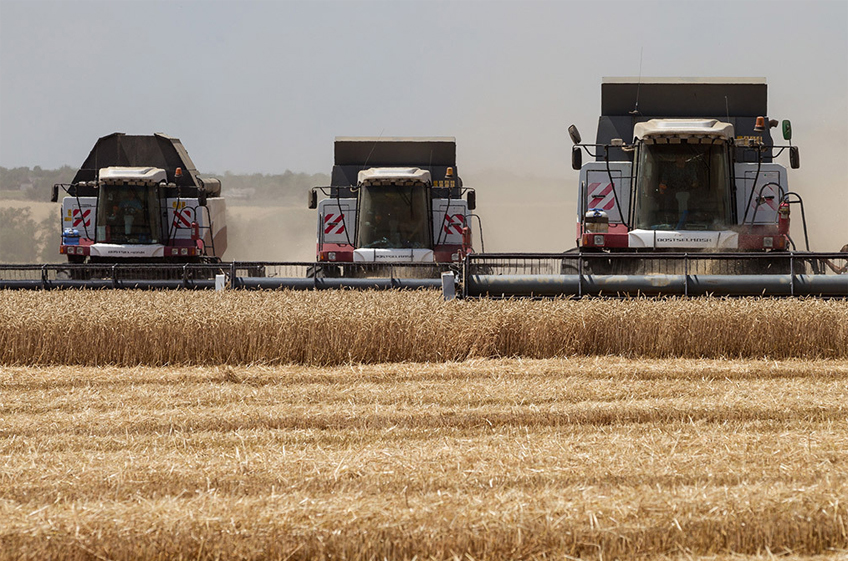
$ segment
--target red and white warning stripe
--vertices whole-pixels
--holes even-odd
[[[92,209],[87,209],[80,214],[80,209],[74,209],[72,214],[74,218],[73,223],[74,227],[78,226],[84,222],[84,225],[87,227],[91,225],[90,214]]]
[[[455,233],[458,234],[462,234],[462,230],[465,225],[465,219],[464,215],[460,214],[456,214],[452,215],[445,215],[444,232],[447,234]]]
[[[613,209],[615,205],[615,201],[613,191],[613,185],[609,183],[590,183],[587,190],[590,202],[587,208],[600,208],[606,211]]]
[[[193,219],[193,210],[190,208],[184,208],[183,210],[174,210],[174,226],[178,228],[187,228],[191,226]]]
[[[324,215],[324,234],[341,234],[345,232],[344,223],[344,214],[342,213],[337,215],[332,213]]]
[[[774,186],[768,186],[762,189],[761,195],[757,189],[754,194],[763,197],[760,201],[757,200],[757,196],[751,198],[751,203],[750,210],[756,210],[757,207],[764,204],[771,208],[773,211],[777,211],[779,206],[779,202]]]

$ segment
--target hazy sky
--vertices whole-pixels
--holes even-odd
[[[796,143],[801,147],[802,168],[789,177],[805,183],[802,192],[815,193],[825,183],[829,194],[818,203],[848,207],[848,173],[844,164],[848,150],[848,1],[500,2],[370,1],[304,2],[0,1],[0,166],[79,166],[98,137],[117,131],[140,135],[161,131],[181,138],[201,172],[330,172],[333,138],[338,135],[444,135],[457,137],[460,168],[467,174],[501,170],[514,175],[561,179],[566,198],[576,192],[577,173],[570,169],[567,125],[576,123],[587,139],[595,138],[602,76],[638,76],[653,76],[744,76],[768,78],[770,117],[792,120]],[[833,223],[848,238],[845,217]]]

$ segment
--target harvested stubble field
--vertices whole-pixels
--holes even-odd
[[[442,302],[433,294],[372,294],[0,293],[0,492],[0,558],[125,559],[150,558],[217,559],[681,559],[795,558],[848,556],[848,308],[845,303],[816,301]]]

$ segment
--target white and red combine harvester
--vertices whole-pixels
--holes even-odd
[[[456,265],[472,250],[471,219],[476,200],[474,190],[463,185],[456,166],[456,143],[454,138],[404,138],[338,137],[335,141],[335,159],[330,186],[312,188],[308,207],[318,209],[317,250],[320,274],[345,276],[372,265]],[[318,191],[327,196],[318,203]]]
[[[100,138],[70,184],[54,185],[52,201],[57,201],[60,187],[68,194],[62,200],[62,240],[60,251],[72,263],[218,263],[227,247],[225,202],[221,195],[221,183],[217,178],[201,177],[179,139],[160,134],[137,136],[115,133]]]
[[[583,251],[680,252],[720,251],[725,252],[781,252],[794,246],[789,229],[790,205],[801,199],[789,190],[787,170],[773,159],[787,150],[792,169],[800,166],[798,148],[791,145],[791,124],[783,120],[782,133],[789,146],[775,146],[769,131],[779,123],[768,118],[766,80],[758,78],[726,79],[606,79],[602,84],[601,114],[595,144],[583,144],[575,127],[568,129],[574,142],[572,165],[580,171],[576,245]],[[596,160],[582,165],[583,149],[595,156]]]
[[[848,297],[845,253],[810,253],[803,204],[798,192],[790,191],[786,168],[775,160],[786,152],[791,168],[799,168],[799,149],[791,145],[792,131],[789,121],[779,122],[768,117],[766,80],[760,78],[604,79],[601,88],[601,111],[595,144],[583,144],[575,126],[568,128],[573,142],[572,167],[580,172],[577,211],[577,250],[547,255],[469,255],[463,287],[464,296],[635,296],[656,295],[801,296]],[[798,252],[790,232],[790,207],[799,208],[806,249]],[[785,146],[773,143],[770,130],[781,125]],[[583,165],[583,152],[595,158]]]

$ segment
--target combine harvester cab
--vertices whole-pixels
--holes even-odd
[[[218,179],[200,176],[179,139],[160,134],[149,136],[128,136],[121,132],[100,138],[70,184],[54,185],[52,201],[57,201],[60,188],[68,194],[62,200],[62,240],[60,250],[71,264],[182,264],[219,263],[227,245],[225,203],[221,195],[221,184]]]
[[[335,139],[335,159],[330,186],[312,188],[308,207],[318,209],[317,262],[309,275],[321,278],[370,278],[388,277],[438,279],[441,272],[459,267],[464,256],[472,252],[471,219],[476,200],[474,190],[463,186],[456,167],[456,144],[454,138],[383,138],[356,137]],[[327,196],[318,203],[318,192]]]
[[[574,145],[571,166],[579,172],[577,250],[557,257],[473,256],[464,293],[471,295],[527,295],[588,294],[627,295],[646,294],[801,295],[848,296],[848,276],[835,276],[845,268],[844,254],[810,254],[802,198],[789,189],[786,168],[773,159],[787,152],[792,169],[800,167],[799,149],[791,145],[792,131],[789,121],[780,122],[767,118],[767,87],[764,79],[605,79],[602,85],[602,110],[595,144],[583,144],[574,125],[568,129]],[[805,251],[797,251],[789,229],[791,206],[800,207]],[[775,146],[769,130],[780,125],[787,145]],[[474,274],[485,267],[506,275]],[[583,152],[596,159],[583,165]],[[534,274],[521,274],[531,266]]]

